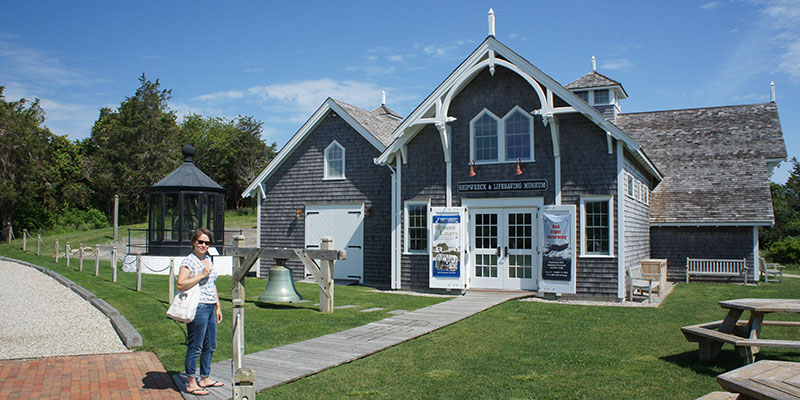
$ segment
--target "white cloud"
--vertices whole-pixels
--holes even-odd
[[[717,1],[712,1],[702,4],[700,7],[701,9],[708,10],[714,9],[722,5],[721,4],[721,3]]]
[[[223,91],[207,94],[202,95],[194,97],[193,100],[208,102],[213,102],[221,100],[228,100],[239,99],[243,98],[247,94],[243,91],[239,90],[229,90],[227,91]]]
[[[636,65],[627,59],[618,59],[616,60],[612,60],[609,62],[602,63],[600,66],[601,69],[614,70],[628,70],[634,67]]]
[[[18,45],[7,40],[0,40],[0,68],[3,72],[1,77],[8,79],[9,76],[31,81],[38,81],[52,84],[68,86],[89,86],[101,81],[91,77],[88,72],[62,64],[58,58],[49,56],[38,50]]]

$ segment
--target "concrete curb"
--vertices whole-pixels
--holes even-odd
[[[132,349],[142,346],[143,343],[141,335],[119,311],[105,301],[99,298],[93,293],[58,273],[50,269],[27,262],[0,256],[0,260],[11,262],[30,267],[42,272],[51,277],[86,300],[106,316],[127,348]]]

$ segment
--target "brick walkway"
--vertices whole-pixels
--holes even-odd
[[[59,357],[25,360],[0,360],[0,399],[182,399],[170,377],[155,355],[149,352],[116,353],[115,354]]]

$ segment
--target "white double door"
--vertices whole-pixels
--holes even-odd
[[[537,242],[538,208],[469,208],[469,218],[470,262],[469,287],[474,288],[514,290],[537,290],[538,261]]]
[[[307,249],[319,249],[322,237],[332,237],[334,249],[344,249],[347,253],[347,259],[334,262],[334,279],[363,281],[364,227],[363,205],[343,204],[345,205],[310,205],[306,207],[305,230],[305,244]],[[310,271],[306,271],[306,276],[310,275]]]

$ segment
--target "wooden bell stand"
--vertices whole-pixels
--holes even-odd
[[[233,304],[233,338],[232,357],[234,376],[232,380],[235,399],[237,390],[236,376],[247,376],[254,379],[254,372],[243,370],[244,346],[244,329],[245,277],[259,258],[274,258],[277,265],[284,265],[286,260],[293,259],[301,261],[314,278],[320,289],[320,310],[324,313],[333,313],[334,307],[334,288],[333,273],[335,260],[346,260],[346,252],[342,250],[334,250],[333,245],[333,238],[323,237],[319,250],[269,248],[244,248],[236,246],[231,248],[225,247],[225,255],[233,256],[232,300]],[[315,260],[322,260],[322,266],[318,265]]]

